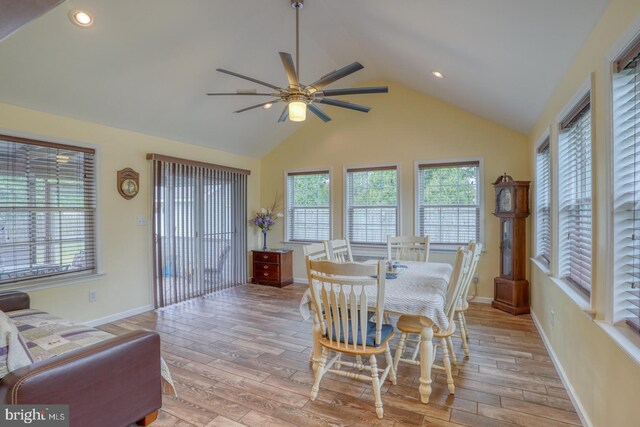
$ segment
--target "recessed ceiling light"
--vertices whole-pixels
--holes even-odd
[[[432,71],[432,74],[436,77],[442,79],[445,77],[444,74],[438,71]]]
[[[82,27],[88,27],[92,25],[94,20],[92,15],[85,11],[76,9],[71,11],[69,15],[72,22],[76,25]]]
[[[268,103],[263,106],[264,109],[268,109],[272,107],[273,105],[273,103]]]

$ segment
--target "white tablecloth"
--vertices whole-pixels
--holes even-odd
[[[432,320],[437,327],[445,331],[448,327],[448,320],[444,310],[448,283],[452,270],[452,265],[442,263],[401,261],[397,264],[406,265],[407,269],[399,274],[396,279],[387,279],[385,289],[385,302],[384,309],[389,312],[426,317]],[[304,319],[308,319],[311,315],[310,309],[311,295],[308,289],[302,297],[300,304],[300,312]],[[368,301],[375,305],[376,287],[372,286],[366,286]]]

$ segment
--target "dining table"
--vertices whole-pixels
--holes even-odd
[[[384,299],[384,310],[385,314],[417,316],[422,327],[419,353],[421,370],[419,388],[422,403],[428,403],[432,391],[431,382],[431,373],[434,359],[433,332],[433,326],[445,331],[449,325],[445,310],[445,304],[449,279],[453,269],[450,264],[430,262],[399,261],[394,264],[395,274],[387,274]],[[313,358],[314,364],[320,360],[321,348],[319,340],[322,336],[322,329],[319,318],[313,313],[311,292],[307,289],[300,302],[300,313],[304,319],[313,318]],[[371,308],[375,308],[377,286],[366,287],[367,299],[371,304]]]

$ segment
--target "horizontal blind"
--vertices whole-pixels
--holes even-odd
[[[25,280],[83,272],[94,272],[96,268],[96,199],[95,150],[0,135],[0,284],[15,284]]]
[[[635,57],[624,69],[614,75],[614,189],[614,252],[615,278],[614,321],[624,321],[640,334],[640,74],[639,57]]]
[[[397,170],[396,166],[386,167],[358,168],[348,169],[346,173],[346,217],[347,236],[351,243],[360,244],[386,244],[388,235],[394,236],[398,234],[398,191]]]
[[[312,172],[287,173],[287,199],[286,203],[287,227],[287,240],[296,241],[322,241],[330,239],[330,178],[329,171],[316,171]]]
[[[537,179],[536,186],[536,231],[535,233],[537,241],[536,250],[536,256],[548,265],[549,265],[551,257],[551,235],[550,212],[550,182],[551,178],[550,171],[550,152],[549,141],[548,139],[537,149],[536,162],[536,175]]]
[[[480,238],[480,225],[479,161],[468,162],[425,164],[419,165],[418,192],[419,207],[418,216],[418,232],[420,236],[428,235],[432,244],[466,245],[471,240],[478,242]]]
[[[590,104],[584,106],[580,105],[579,113],[573,113],[571,119],[563,121],[559,142],[559,185],[560,273],[560,277],[575,285],[586,294],[590,294],[591,290],[592,242],[592,193],[591,122]]]

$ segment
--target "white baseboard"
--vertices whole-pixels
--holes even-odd
[[[294,283],[300,284],[304,284],[308,285],[308,279],[306,278],[296,278],[294,277],[293,279]]]
[[[475,296],[477,297],[474,297],[470,300],[468,300],[469,302],[487,304],[491,304],[491,303],[493,300],[493,298],[489,297],[481,297]]]
[[[149,311],[154,309],[153,305],[148,305],[117,313],[90,321],[82,323],[88,326],[94,327],[119,320],[125,318],[129,317]]]
[[[589,427],[594,427],[590,419],[589,419],[581,402],[577,396],[573,387],[569,380],[552,347],[549,340],[539,322],[534,312],[532,310],[530,314],[547,350],[564,386],[577,413],[583,425]]]

